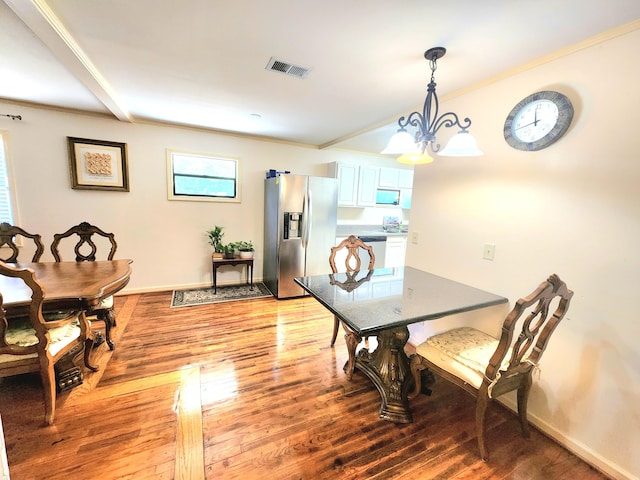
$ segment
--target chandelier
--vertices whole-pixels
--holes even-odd
[[[479,156],[484,154],[478,149],[475,138],[468,131],[472,121],[467,117],[461,122],[457,114],[453,112],[447,112],[438,117],[439,104],[434,76],[437,65],[437,60],[445,55],[446,49],[442,47],[435,47],[427,50],[423,56],[429,61],[431,72],[431,78],[427,88],[427,94],[423,108],[422,113],[415,111],[407,116],[400,117],[398,121],[399,129],[390,140],[387,146],[381,153],[386,154],[400,155],[396,160],[401,163],[416,164],[432,163],[433,159],[428,153],[428,149],[442,156]],[[460,129],[458,133],[452,137],[445,147],[440,152],[440,144],[436,144],[436,133],[444,126],[448,128],[456,126]],[[418,129],[414,136],[408,133],[406,129],[409,125]]]

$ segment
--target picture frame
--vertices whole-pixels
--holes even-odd
[[[79,190],[96,190],[129,192],[128,164],[126,143],[71,137],[67,137],[72,188]]]

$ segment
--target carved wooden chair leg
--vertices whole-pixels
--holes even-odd
[[[345,339],[347,345],[348,355],[348,361],[344,368],[348,380],[351,380],[355,368],[355,364],[356,350],[358,344],[362,341],[362,337],[356,333],[344,326],[346,332]]]
[[[56,402],[56,387],[54,365],[51,359],[45,358],[41,355],[40,360],[41,367],[40,373],[44,391],[45,415],[45,423],[48,425],[52,425],[54,421]]]
[[[485,431],[484,425],[485,416],[489,401],[486,384],[479,389],[479,395],[476,406],[476,428],[478,439],[478,443],[481,457],[484,462],[488,462],[488,452],[485,443]]]
[[[529,426],[527,418],[527,412],[528,398],[532,382],[531,374],[529,374],[525,382],[518,388],[517,393],[517,399],[518,409],[522,432],[523,436],[528,437],[529,435]]]
[[[104,310],[99,312],[97,318],[104,323],[105,327],[105,340],[109,347],[109,349],[113,351],[115,347],[115,345],[111,338],[111,329],[115,324],[115,314],[112,308],[108,310]]]
[[[99,367],[90,363],[90,356],[92,349],[94,340],[91,336],[85,340],[84,359],[84,363],[86,367],[90,370],[94,372],[98,371]]]
[[[336,316],[334,316],[334,326],[332,338],[330,346],[333,347],[335,343],[337,336],[339,328],[340,322],[339,318]]]
[[[415,354],[411,356],[410,368],[414,381],[414,387],[413,391],[409,393],[408,398],[410,401],[416,397],[420,394],[422,386],[421,384],[422,378],[421,372],[428,367],[421,362],[422,357]]]

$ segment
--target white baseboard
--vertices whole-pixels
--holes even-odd
[[[559,431],[554,427],[538,417],[528,412],[528,419],[531,424],[575,455],[587,463],[613,479],[618,480],[640,480],[638,477],[627,471],[603,457],[588,447]],[[514,412],[517,412],[517,405],[515,400],[505,397],[495,400]]]

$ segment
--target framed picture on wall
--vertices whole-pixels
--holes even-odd
[[[120,191],[129,192],[129,185],[126,143],[115,142],[71,137],[67,137],[70,163],[72,189]]]

